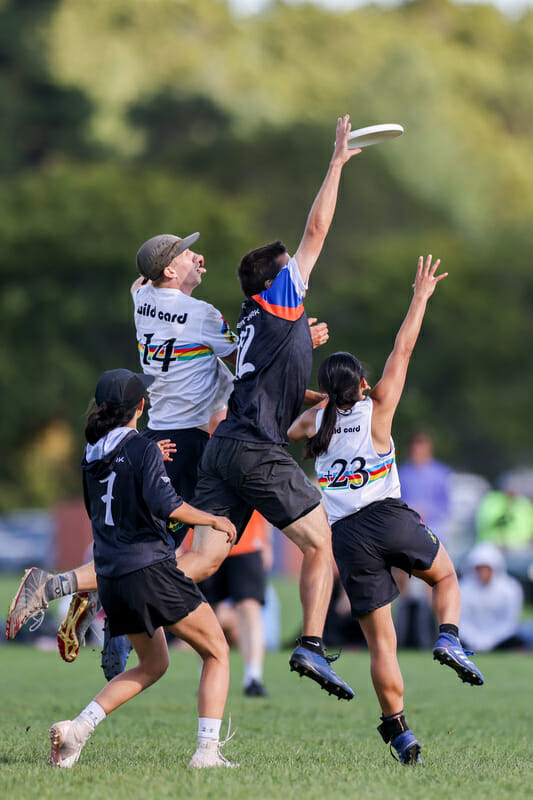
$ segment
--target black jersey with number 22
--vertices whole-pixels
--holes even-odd
[[[303,304],[305,288],[296,263],[293,257],[276,277],[271,287],[244,302],[237,326],[239,341],[234,389],[229,401],[227,418],[218,427],[214,435],[252,442],[288,444],[287,430],[300,411],[310,376],[312,363],[312,341]]]

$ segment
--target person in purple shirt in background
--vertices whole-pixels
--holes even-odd
[[[446,543],[448,531],[448,520],[450,507],[449,480],[452,471],[450,467],[435,459],[433,453],[433,442],[431,436],[424,431],[418,430],[411,434],[409,441],[409,460],[398,467],[402,489],[402,499],[411,507],[417,509],[427,526],[436,533],[442,542]]]

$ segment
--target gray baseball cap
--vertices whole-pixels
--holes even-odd
[[[175,257],[187,249],[198,240],[200,233],[196,232],[184,238],[169,234],[164,234],[153,237],[142,244],[136,255],[136,261],[138,272],[144,277],[143,284],[150,280],[156,280],[162,275],[163,271]]]

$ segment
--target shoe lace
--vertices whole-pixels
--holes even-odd
[[[223,740],[219,742],[219,748],[224,746],[226,743],[230,741],[237,732],[238,731],[238,727],[236,727],[230,734],[231,724],[231,713],[229,713],[228,727],[227,729],[226,738]]]
[[[338,652],[336,654],[328,655],[324,651],[324,656],[329,665],[330,664],[336,661],[340,658],[342,652],[342,648],[340,648]]]
[[[392,744],[392,743],[389,742],[390,753],[394,760],[396,760],[398,763],[400,760],[399,758],[394,751]]]
[[[32,624],[28,627],[29,632],[33,632],[37,630],[42,624],[44,620],[45,614],[45,608],[41,608],[28,618]]]

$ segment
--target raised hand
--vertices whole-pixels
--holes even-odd
[[[430,253],[424,262],[424,257],[419,257],[415,279],[413,285],[414,291],[414,295],[427,299],[432,295],[438,282],[449,275],[447,272],[436,276],[436,272],[440,264],[440,259],[437,259],[432,266],[432,256]]]
[[[361,148],[352,149],[348,149],[348,139],[351,128],[350,117],[348,114],[343,117],[339,117],[337,121],[335,146],[332,158],[330,163],[339,163],[343,165],[353,157],[361,152]]]

